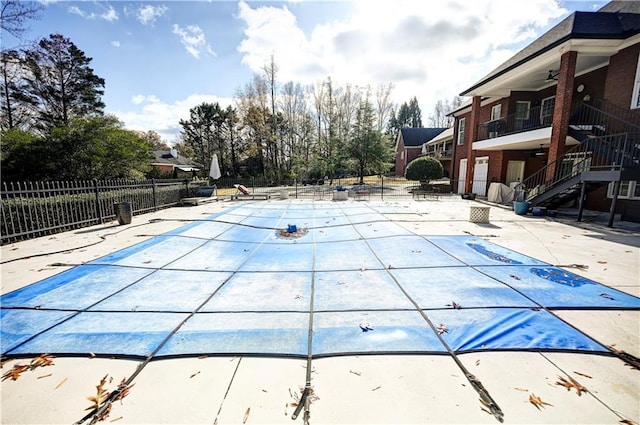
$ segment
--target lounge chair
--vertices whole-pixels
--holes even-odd
[[[254,192],[250,192],[244,185],[238,184],[233,184],[236,189],[236,193],[231,196],[231,200],[242,200],[249,199],[253,200],[258,199],[262,199],[266,200],[270,199],[273,194],[272,193],[264,192],[258,193]]]
[[[195,197],[182,198],[180,201],[181,205],[189,204],[190,205],[198,205],[201,203],[205,203],[215,201],[218,199],[217,195],[216,186],[201,186],[196,193]]]

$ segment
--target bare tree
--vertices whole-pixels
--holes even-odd
[[[393,104],[390,99],[390,96],[394,86],[392,83],[386,84],[388,85],[379,84],[376,90],[376,105],[377,125],[376,129],[381,132],[386,124],[390,117],[391,112],[393,109]]]
[[[38,2],[32,1],[8,0],[3,0],[0,9],[0,29],[17,38],[21,38],[28,29],[27,21],[35,19],[39,19],[40,12],[44,9],[44,5]]]

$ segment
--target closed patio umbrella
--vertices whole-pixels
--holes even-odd
[[[209,176],[213,179],[216,180],[220,178],[221,177],[221,173],[218,161],[217,153],[216,155],[214,152],[211,163]]]

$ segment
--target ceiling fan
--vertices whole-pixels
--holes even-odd
[[[549,70],[547,77],[545,80],[545,82],[549,82],[558,81],[558,79],[559,71]]]

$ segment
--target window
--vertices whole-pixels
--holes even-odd
[[[542,99],[540,115],[542,125],[551,125],[553,118],[553,114],[555,103],[555,96]]]
[[[639,57],[635,76],[635,81],[632,96],[631,109],[633,109],[640,108],[640,55]]]
[[[618,197],[626,199],[640,199],[640,181],[620,181],[620,188]],[[607,198],[613,198],[614,182],[611,182],[608,187],[607,194]]]
[[[492,106],[491,113],[491,118],[490,120],[492,121],[500,119],[501,115],[501,104],[497,104],[497,105]]]
[[[463,145],[464,143],[465,129],[465,118],[460,118],[458,122],[458,129],[457,144],[459,145]]]
[[[517,101],[516,104],[516,119],[519,120],[525,120],[529,119],[529,115],[530,103],[529,101]]]

